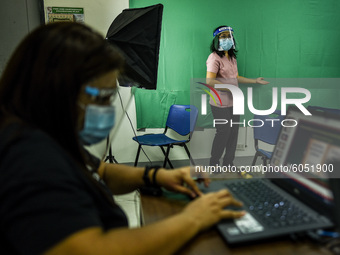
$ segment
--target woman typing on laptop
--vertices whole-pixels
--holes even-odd
[[[222,209],[229,205],[242,205],[225,190],[203,196],[190,176],[189,168],[185,167],[170,171],[160,168],[138,168],[115,164],[99,162],[83,150],[83,145],[96,143],[106,138],[113,125],[114,111],[110,103],[116,89],[116,79],[123,64],[122,56],[98,34],[86,26],[76,23],[61,22],[43,26],[29,34],[15,51],[3,73],[0,84],[0,191],[1,207],[0,211],[1,239],[2,254],[172,254],[199,232],[213,225],[224,218],[238,218],[244,213]],[[192,202],[180,213],[158,223],[134,229],[129,229],[127,219],[122,210],[117,206],[112,198],[112,194],[123,194],[146,185],[157,185],[173,191],[199,197]]]

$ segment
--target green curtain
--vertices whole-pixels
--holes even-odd
[[[251,78],[255,78],[261,76],[267,79],[284,78],[340,78],[340,51],[338,46],[340,39],[340,0],[288,0],[284,1],[262,0],[191,0],[157,0],[130,0],[130,8],[144,7],[160,3],[164,5],[157,89],[153,91],[136,89],[135,93],[138,128],[153,128],[164,127],[165,122],[170,105],[175,103],[182,104],[190,104],[190,84],[192,79],[205,77],[206,71],[206,59],[210,53],[209,49],[212,38],[213,29],[220,25],[228,25],[233,27],[238,51],[238,65],[239,75]],[[337,87],[339,79],[335,79],[336,86],[315,88],[311,89],[312,97],[311,104],[335,108],[339,108],[339,93]],[[252,85],[254,89],[254,104],[259,109],[268,105],[271,98],[272,86],[276,86],[275,82],[268,85]]]

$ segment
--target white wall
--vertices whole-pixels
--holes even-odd
[[[115,17],[123,11],[121,10],[128,8],[129,4],[129,0],[99,0],[95,1],[87,0],[88,1],[80,0],[44,0],[44,7],[75,7],[84,8],[85,23],[91,26],[105,36],[108,29]]]
[[[1,37],[0,44],[0,76],[3,71],[7,62],[15,48],[27,33],[32,30],[40,24],[39,9],[38,0],[0,0],[0,33]]]

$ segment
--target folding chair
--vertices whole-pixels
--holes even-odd
[[[340,115],[340,109],[333,108],[329,108],[318,106],[309,106],[308,105],[307,110],[310,110],[315,111],[328,113]]]
[[[165,157],[163,164],[164,168],[168,162],[171,168],[174,168],[169,158],[170,149],[175,145],[184,147],[185,150],[192,164],[195,164],[186,145],[190,140],[193,133],[195,127],[198,114],[198,110],[195,106],[189,105],[172,105],[170,108],[166,123],[166,126],[164,132],[159,134],[147,134],[133,137],[133,140],[139,144],[136,157],[134,166],[137,166],[140,152],[142,146],[159,146],[161,149]],[[179,139],[170,138],[168,134],[170,130],[174,131],[184,139]]]
[[[256,153],[253,159],[252,166],[255,165],[258,157],[261,157],[263,161],[263,165],[267,165],[267,161],[272,158],[272,152],[264,149],[263,150],[264,144],[275,145],[279,136],[281,128],[281,122],[284,118],[284,116],[281,116],[280,111],[275,111],[272,115],[278,115],[276,118],[271,115],[254,115],[254,119],[262,120],[264,124],[260,127],[253,127],[254,137],[254,141]],[[279,119],[279,121],[271,121],[271,119]],[[264,142],[261,147],[259,141]]]

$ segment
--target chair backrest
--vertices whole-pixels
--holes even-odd
[[[326,112],[326,113],[328,112],[333,114],[337,114],[340,115],[340,109],[330,108],[323,107],[317,106],[308,106],[307,108],[308,110],[312,110],[322,112]]]
[[[254,135],[254,139],[257,140],[273,145],[275,145],[277,141],[282,125],[281,127],[281,122],[284,118],[284,116],[281,116],[279,111],[275,111],[274,115],[279,115],[276,117],[271,116],[273,115],[263,115],[265,116],[259,115],[254,115],[254,119],[262,120],[263,124],[264,125],[260,127],[253,127]],[[276,121],[271,120],[276,119]],[[255,122],[254,121],[254,126],[255,126]],[[278,122],[277,120],[278,118],[279,120]],[[258,125],[257,122],[256,125]]]
[[[198,110],[195,106],[191,105],[172,105],[170,108],[169,113],[166,124],[166,126],[177,132],[179,134],[183,136],[187,135],[193,132],[195,127],[198,115]]]

